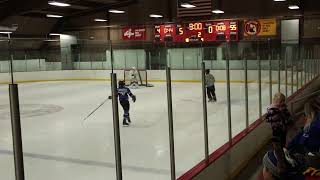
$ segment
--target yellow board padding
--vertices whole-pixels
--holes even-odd
[[[110,79],[108,78],[67,78],[65,79],[59,79],[41,80],[28,80],[14,81],[14,83],[30,83],[47,82],[54,82],[73,81],[110,81]],[[201,81],[199,80],[172,80],[173,83],[201,83]],[[246,81],[240,80],[231,80],[230,83],[243,83]],[[166,80],[150,80],[147,82],[166,82]],[[215,82],[218,83],[226,83],[226,81],[224,80],[219,80]],[[260,81],[252,80],[251,80],[247,82],[250,83],[257,83]],[[8,84],[12,83],[8,81],[6,82],[0,82],[0,84]],[[261,81],[262,84],[269,84],[269,81]],[[276,81],[271,81],[272,84],[278,84],[278,82]],[[298,85],[294,83],[293,85],[295,86],[297,86]],[[292,85],[290,82],[288,85]],[[283,84],[285,83],[280,83]]]
[[[14,81],[14,83],[31,83],[48,82],[55,82],[72,81],[110,81],[110,79],[105,79],[89,78],[70,78],[66,79],[60,79],[44,80],[32,80]],[[0,82],[0,84],[10,84],[12,83],[8,81],[6,82]]]

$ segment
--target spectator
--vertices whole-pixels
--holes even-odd
[[[277,171],[280,173],[286,170],[286,163],[283,161],[285,157],[284,158],[283,148],[285,148],[286,144],[287,131],[289,126],[293,124],[291,115],[287,108],[286,103],[286,99],[285,95],[279,92],[274,95],[272,104],[269,106],[267,110],[266,121],[271,124],[272,132],[273,136],[272,137],[272,145],[275,153],[279,160],[277,164]]]
[[[271,124],[271,126],[273,134],[273,142],[275,142],[280,143],[281,147],[285,147],[286,143],[286,139],[288,127],[292,125],[293,124],[292,117],[290,113],[287,108],[285,95],[279,92],[274,95],[272,104],[269,106],[267,110],[266,121]]]
[[[294,179],[299,180],[305,179],[305,176],[312,175],[319,175],[316,173],[310,173],[311,171],[315,172],[320,169],[320,99],[319,97],[313,98],[305,104],[304,109],[306,117],[305,125],[303,128],[288,145],[288,152],[285,148],[281,153],[286,155],[279,157],[276,152],[277,150],[267,152],[263,159],[264,168],[263,171],[264,179],[279,179],[283,180],[288,179],[292,180]],[[279,170],[278,166],[279,162],[285,163],[285,171]]]
[[[305,114],[306,118],[305,124],[303,128],[288,145],[288,150],[292,152],[300,153],[301,154],[305,154],[311,152],[320,152],[320,99],[319,97],[315,97],[305,104],[304,109]]]

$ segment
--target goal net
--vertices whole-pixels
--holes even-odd
[[[147,70],[143,69],[135,69],[137,70],[129,69],[124,69],[124,74],[123,78],[127,86],[130,86],[132,81],[137,81],[138,85],[141,86],[149,87],[153,87],[153,85],[149,84],[148,81],[148,74]]]

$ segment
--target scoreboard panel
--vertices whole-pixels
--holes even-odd
[[[227,41],[238,41],[238,21],[212,21],[210,22],[194,22],[182,24],[173,24],[155,25],[155,42],[204,42]]]

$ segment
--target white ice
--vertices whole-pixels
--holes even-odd
[[[56,82],[21,84],[19,88],[20,96],[23,143],[26,180],[68,180],[72,179],[83,180],[98,180],[115,179],[115,168],[112,109],[110,99],[102,107],[87,120],[83,121],[86,116],[110,95],[110,89],[109,82],[102,82],[70,81],[68,82]],[[130,127],[124,127],[120,126],[123,170],[123,179],[132,180],[150,179],[155,180],[165,180],[170,179],[169,148],[166,83],[153,83],[156,87],[135,89],[133,93],[137,95],[137,103],[131,103],[131,115],[132,123]],[[202,100],[200,83],[173,83],[173,99],[175,148],[177,177],[181,175],[201,161],[204,157]],[[7,85],[0,85],[0,180],[14,180],[14,171],[8,91]],[[211,152],[227,142],[228,138],[226,83],[216,83],[217,103],[208,103],[209,144]],[[245,128],[245,109],[244,84],[236,83],[231,85],[232,131],[233,137]],[[249,84],[249,90],[250,124],[258,118],[258,84]],[[262,90],[263,112],[269,103],[269,85],[263,83]],[[274,85],[273,90],[276,91],[278,85]],[[119,112],[121,118],[122,112],[121,108]]]

